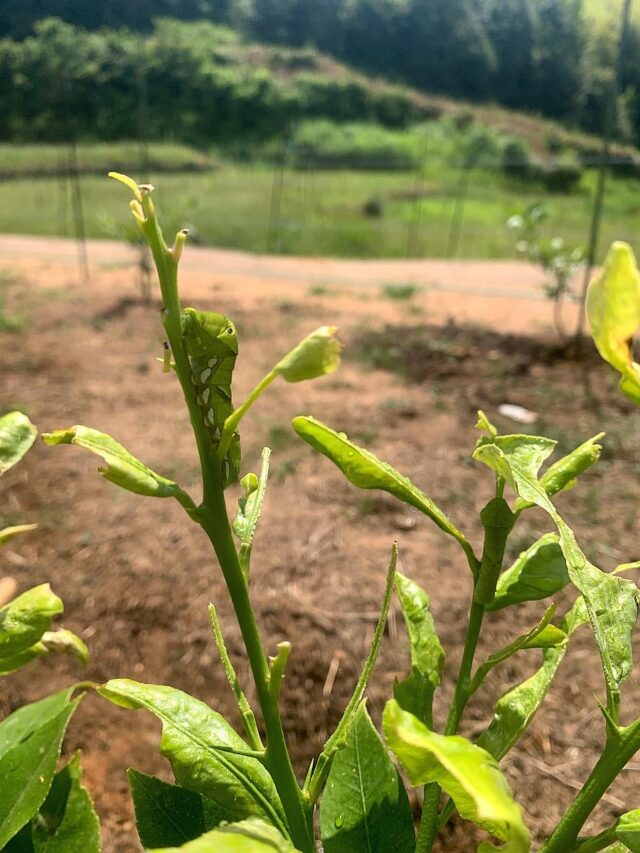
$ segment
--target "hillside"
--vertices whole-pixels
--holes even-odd
[[[597,138],[580,132],[570,131],[556,123],[495,105],[475,104],[428,94],[366,75],[314,49],[282,47],[248,41],[232,30],[205,22],[185,23],[167,19],[156,22],[155,29],[144,37],[129,31],[91,33],[54,19],[38,22],[35,36],[23,42],[0,41],[0,77],[9,84],[0,90],[0,111],[3,116],[0,139],[7,142],[33,142],[75,140],[96,142],[129,139],[182,142],[206,151],[216,145],[232,156],[248,157],[268,139],[284,139],[304,120],[325,119],[335,122],[370,122],[398,130],[422,121],[448,117],[465,124],[471,121],[523,139],[539,156],[551,149],[570,148],[580,154],[597,152]],[[615,153],[620,157],[632,157],[632,149],[618,146]]]

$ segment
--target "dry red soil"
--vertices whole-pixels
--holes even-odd
[[[602,461],[558,502],[590,558],[605,569],[638,558],[639,471],[638,416],[617,391],[615,378],[588,347],[580,356],[557,345],[537,271],[517,263],[345,262],[260,258],[208,250],[188,250],[183,263],[183,303],[231,314],[239,328],[241,346],[234,389],[236,403],[287,349],[320,323],[336,323],[345,344],[345,363],[334,376],[295,386],[276,383],[242,426],[243,470],[256,470],[263,444],[273,447],[270,487],[255,546],[251,584],[253,600],[268,649],[286,637],[293,645],[283,699],[287,735],[301,773],[340,717],[371,640],[392,540],[399,540],[402,570],[427,588],[447,658],[445,684],[437,698],[436,719],[441,722],[459,662],[470,589],[469,572],[456,547],[424,517],[380,493],[356,491],[331,464],[298,440],[288,426],[292,415],[309,413],[341,429],[404,472],[447,511],[478,546],[478,512],[492,493],[492,476],[469,458],[476,440],[475,411],[482,407],[505,432],[522,427],[495,414],[501,402],[522,405],[538,414],[534,429],[557,439],[564,452],[601,429],[608,430]],[[237,721],[233,702],[209,632],[207,604],[215,601],[240,678],[253,699],[242,643],[220,574],[203,537],[175,503],[127,494],[98,477],[96,460],[75,448],[46,448],[39,441],[23,463],[3,478],[3,522],[38,521],[39,530],[4,549],[0,574],[14,576],[21,589],[48,580],[67,605],[63,623],[85,637],[93,656],[86,672],[68,660],[44,660],[3,681],[0,714],[81,678],[98,682],[121,675],[186,689]],[[4,237],[0,241],[0,271],[6,314],[23,318],[21,331],[0,331],[2,410],[20,406],[43,432],[81,422],[110,433],[153,468],[175,479],[198,496],[196,452],[177,384],[158,364],[163,339],[156,294],[152,307],[140,304],[129,250],[112,243],[90,245],[91,281],[80,282],[72,243]],[[603,724],[593,695],[603,695],[599,661],[587,627],[577,634],[545,707],[503,764],[536,838],[551,830],[593,764],[603,741]],[[158,753],[159,725],[143,712],[125,711],[89,694],[71,724],[64,751],[83,749],[86,779],[102,821],[105,851],[139,851],[124,771],[131,766],[169,778],[168,766]],[[370,710],[376,722],[397,674],[408,670],[408,652],[398,607],[392,605],[386,636],[368,693]],[[498,695],[537,666],[540,652],[529,651],[497,668],[470,705],[461,730],[472,737],[483,731]],[[481,656],[534,624],[544,605],[537,603],[489,615]],[[640,762],[636,759],[609,792],[589,828],[638,804]],[[545,517],[532,509],[518,521],[510,558],[550,527]],[[461,852],[476,849],[466,829],[453,822],[440,849]],[[382,295],[382,286],[409,282],[421,288],[410,300],[396,301]],[[640,709],[640,679],[634,677],[623,692],[626,718]],[[561,610],[572,600],[569,589],[557,598]],[[229,488],[230,511],[238,495]]]

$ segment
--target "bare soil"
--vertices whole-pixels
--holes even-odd
[[[556,438],[564,452],[603,428],[608,430],[602,461],[558,502],[591,559],[605,569],[638,558],[639,459],[637,414],[617,391],[615,378],[587,345],[581,354],[560,346],[552,331],[549,305],[537,298],[538,273],[519,264],[379,264],[252,258],[235,254],[191,251],[185,256],[184,303],[229,313],[239,326],[241,349],[234,392],[236,403],[289,347],[321,322],[339,324],[346,347],[343,367],[329,378],[296,386],[276,383],[242,428],[244,470],[256,470],[263,444],[273,447],[271,483],[253,555],[252,597],[269,650],[285,637],[294,643],[284,690],[285,728],[301,774],[341,715],[371,640],[392,540],[399,539],[402,570],[427,588],[447,658],[446,683],[437,700],[436,718],[441,722],[459,661],[470,588],[469,572],[456,547],[425,518],[382,494],[354,490],[328,461],[297,440],[288,425],[293,414],[309,413],[346,432],[412,478],[479,543],[477,513],[492,493],[491,475],[471,460],[476,409],[483,408],[503,431],[520,432],[523,427],[496,414],[502,402],[524,406],[538,415],[530,429]],[[238,716],[210,635],[206,605],[214,600],[222,620],[229,648],[251,700],[253,695],[239,634],[221,577],[203,537],[173,501],[137,497],[119,490],[96,475],[97,460],[74,448],[46,448],[39,441],[23,463],[3,478],[3,522],[38,521],[39,530],[4,549],[1,574],[14,576],[21,589],[48,580],[67,605],[63,623],[86,638],[93,658],[86,672],[68,660],[43,660],[3,682],[0,715],[76,680],[126,676],[187,689],[236,721]],[[156,302],[150,308],[139,301],[129,252],[115,245],[91,246],[91,283],[80,283],[69,243],[0,239],[0,274],[6,315],[22,317],[22,330],[0,332],[2,408],[22,407],[43,432],[80,422],[109,432],[153,468],[176,479],[197,497],[198,475],[195,450],[176,381],[160,369],[162,334]],[[552,828],[596,760],[604,730],[594,695],[602,696],[601,666],[587,628],[577,634],[547,703],[504,766],[537,839]],[[105,851],[139,851],[124,772],[128,765],[170,778],[167,764],[158,754],[159,725],[145,713],[121,710],[89,694],[70,725],[64,752],[83,749],[86,779],[102,821]],[[408,655],[400,613],[395,605],[368,695],[371,713],[377,722],[396,674],[407,671]],[[483,731],[498,695],[536,667],[540,653],[530,650],[497,669],[470,705],[461,730],[472,737]],[[539,602],[489,616],[481,655],[534,624],[543,606]],[[609,817],[638,806],[638,759],[608,793],[589,828],[601,828]],[[531,509],[518,522],[510,554],[512,558],[550,526],[545,517]],[[454,821],[440,849],[463,852],[476,849],[467,828]],[[422,289],[405,301],[382,296],[383,283],[412,281]],[[640,707],[640,682],[636,677],[625,689],[626,720]],[[557,596],[561,609],[570,605],[571,592]],[[238,493],[230,488],[227,500],[232,511]]]

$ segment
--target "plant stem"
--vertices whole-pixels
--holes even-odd
[[[434,782],[425,786],[422,813],[416,846],[415,853],[430,853],[438,831],[437,822],[440,797],[440,785]]]
[[[180,304],[177,286],[177,271],[179,252],[175,254],[166,247],[150,196],[147,192],[143,197],[142,208],[145,217],[141,225],[152,252],[157,269],[163,300],[163,322],[174,357],[176,371],[188,408],[200,458],[203,482],[203,502],[195,516],[212,543],[229,592],[248,656],[263,717],[267,738],[264,762],[273,779],[286,815],[294,844],[303,853],[312,853],[315,849],[313,834],[313,810],[308,807],[298,784],[286,744],[277,699],[269,691],[270,671],[231,531],[223,491],[221,458],[216,456],[203,423],[191,378],[191,366],[183,342]]]
[[[470,610],[468,626],[461,664],[452,702],[444,731],[444,735],[452,735],[456,733],[460,720],[469,697],[469,688],[471,677],[471,671],[485,613],[485,605],[472,601]]]
[[[454,695],[444,731],[444,735],[452,735],[456,733],[462,715],[469,696],[469,687],[473,662],[485,612],[485,606],[472,600],[464,648]],[[436,782],[425,786],[423,811],[421,819],[416,849],[416,853],[431,853],[433,843],[438,831],[438,807],[440,795],[440,787]]]
[[[314,849],[312,815],[306,808],[291,762],[285,739],[277,701],[269,691],[270,674],[268,664],[251,604],[245,579],[241,569],[230,529],[223,492],[221,488],[213,493],[201,510],[201,523],[214,548],[227,585],[241,631],[250,664],[263,717],[266,733],[266,744],[265,763],[273,779],[281,799],[289,823],[294,844],[304,853],[311,853]]]
[[[262,393],[279,375],[274,369],[264,376],[251,392],[246,399],[226,420],[217,453],[220,458],[224,458],[236,428],[244,415]]]
[[[575,849],[574,853],[598,853],[616,842],[616,824],[597,835],[579,842]]]
[[[554,831],[541,848],[540,853],[566,853],[575,849],[579,832],[591,813],[614,780],[632,757],[640,748],[640,719],[625,728],[619,729],[617,736],[609,738],[601,756],[582,788]]]

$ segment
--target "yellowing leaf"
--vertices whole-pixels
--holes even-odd
[[[606,257],[602,272],[591,284],[588,290],[586,307],[594,341],[601,356],[621,373],[620,389],[631,399],[640,406],[640,364],[633,361],[630,343],[633,336],[640,328],[640,276],[632,249],[627,243],[615,242]]]
[[[387,743],[405,769],[412,784],[418,786],[436,782],[452,798],[460,815],[486,829],[492,834],[507,843],[500,849],[509,853],[530,853],[529,834],[524,824],[520,807],[514,800],[508,785],[496,761],[489,753],[460,736],[444,736],[432,732],[413,715],[404,711],[394,699],[386,704],[383,716],[383,726]],[[499,849],[486,841],[478,848],[481,852]]]
[[[0,476],[16,464],[26,453],[34,443],[37,432],[36,428],[22,412],[14,411],[6,414],[0,418]]]

